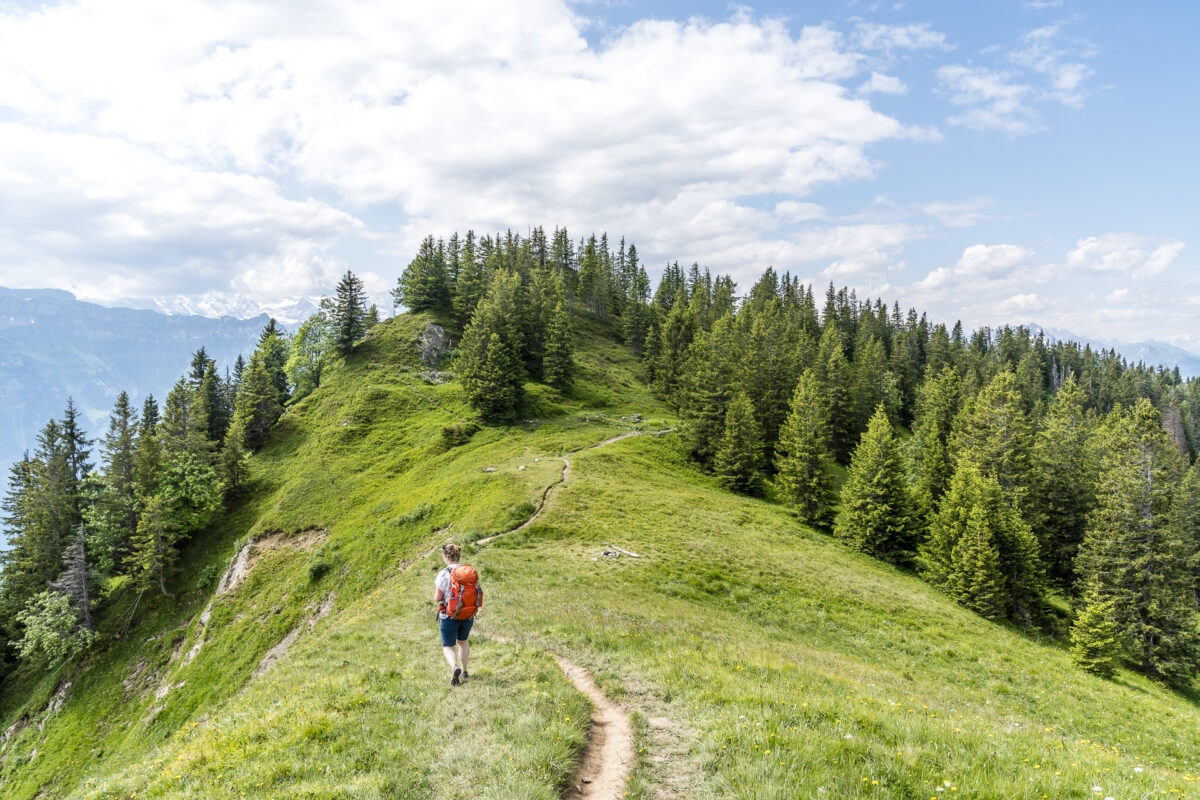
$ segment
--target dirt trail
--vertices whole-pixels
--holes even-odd
[[[660,431],[630,431],[607,439],[595,445],[580,449],[562,457],[563,469],[560,478],[547,485],[542,494],[538,505],[533,514],[526,520],[517,526],[477,541],[475,546],[483,546],[505,535],[523,530],[533,524],[550,504],[552,491],[570,479],[570,463],[569,456],[589,450],[599,449],[608,445],[630,438],[643,435],[662,436],[675,430],[673,428]]]
[[[587,738],[579,766],[564,793],[564,798],[590,800],[612,800],[623,797],[628,779],[636,762],[633,727],[629,713],[622,707],[612,701],[602,692],[586,669],[554,653],[549,654],[576,690],[588,697],[593,706]],[[488,634],[493,641],[513,645],[517,644],[513,639],[499,634]]]

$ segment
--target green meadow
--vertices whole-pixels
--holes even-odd
[[[908,572],[872,560],[797,522],[779,505],[726,492],[689,462],[671,429],[678,423],[638,377],[638,366],[609,328],[581,319],[578,386],[569,397],[532,383],[519,424],[476,428],[457,382],[434,383],[424,375],[413,344],[428,320],[407,315],[382,323],[320,389],[288,410],[267,446],[253,458],[248,489],[233,509],[184,548],[169,600],[108,585],[101,647],[53,675],[18,672],[3,690],[0,798],[557,798],[568,790],[588,729],[589,701],[571,687],[550,656],[561,655],[590,671],[602,690],[633,713],[638,760],[626,789],[630,798],[1011,798],[1015,799],[1200,797],[1200,710],[1194,700],[1125,670],[1107,682],[1072,667],[1064,643],[974,616]],[[487,600],[472,633],[471,680],[452,689],[436,636],[431,582],[441,559],[429,551],[449,539],[466,545],[464,558],[480,570]],[[217,596],[218,580],[243,547],[252,547],[241,582]],[[533,524],[514,533],[561,474],[565,455],[572,468]],[[602,558],[606,543],[635,552],[641,557]],[[594,447],[631,430],[645,434]]]

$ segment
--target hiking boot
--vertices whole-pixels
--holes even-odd
[[[469,676],[467,671],[463,670],[461,674],[461,681],[464,682],[468,679]]]
[[[458,668],[454,668],[453,675],[451,681],[451,686],[456,686],[460,684],[460,675],[462,671]]]

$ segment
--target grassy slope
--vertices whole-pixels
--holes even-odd
[[[630,783],[629,796],[788,798],[799,796],[1051,798],[1197,794],[1200,712],[1190,703],[1128,673],[1109,684],[1074,671],[1061,649],[976,618],[911,577],[859,556],[800,526],[778,507],[725,493],[689,466],[670,437],[628,439],[599,450],[582,450],[634,425],[621,416],[648,415],[647,430],[673,424],[635,378],[630,358],[598,328],[588,329],[581,396],[566,402],[539,388],[533,404],[540,424],[479,431],[468,444],[445,451],[440,428],[467,413],[455,384],[432,387],[415,378],[410,343],[421,322],[405,318],[382,326],[348,367],[287,415],[271,445],[255,459],[251,498],[184,553],[191,563],[223,565],[246,537],[273,530],[329,529],[322,554],[284,547],[267,554],[243,585],[216,601],[205,644],[190,665],[171,660],[201,635],[197,616],[211,595],[180,582],[181,611],[150,605],[128,638],[95,660],[58,713],[21,731],[5,749],[0,797],[33,797],[44,784],[53,797],[437,797],[450,785],[466,797],[551,798],[567,778],[584,735],[588,704],[559,675],[545,651],[563,653],[592,670],[602,688],[637,712],[641,761]],[[436,559],[421,555],[448,535],[469,542],[522,519],[562,466],[555,455],[573,452],[571,475],[535,526],[468,552],[484,576],[489,601],[476,628],[472,684],[449,693],[427,600]],[[24,710],[35,721],[58,682],[58,675],[10,687],[9,698],[34,691]],[[304,631],[280,663],[260,678],[249,678],[265,652],[299,624]],[[643,559],[594,560],[605,540],[640,553]],[[304,622],[332,592],[335,612],[309,629]],[[310,582],[307,566],[317,557],[333,564],[325,578]],[[518,645],[489,641],[488,632],[504,633]],[[158,701],[155,688],[182,684]],[[5,726],[21,712],[8,701]]]

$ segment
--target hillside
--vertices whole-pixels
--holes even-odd
[[[0,462],[5,469],[35,445],[36,432],[52,417],[59,417],[71,396],[86,419],[86,426],[95,436],[102,432],[116,395],[126,389],[138,404],[151,392],[161,401],[194,351],[204,345],[223,371],[240,354],[250,351],[267,320],[265,315],[250,319],[214,318],[191,315],[169,315],[153,311],[105,307],[76,300],[70,293],[54,290],[25,290],[0,287],[0,440]]]
[[[1063,647],[969,612],[909,573],[884,565],[801,525],[781,506],[729,493],[691,464],[672,432],[678,422],[639,379],[639,366],[605,325],[583,321],[578,354],[583,373],[571,398],[531,383],[521,424],[471,430],[460,384],[423,381],[413,344],[427,319],[408,315],[379,324],[352,360],[283,417],[271,441],[253,459],[245,498],[185,549],[172,600],[117,594],[104,633],[118,636],[132,613],[136,623],[112,645],[57,675],[18,672],[3,689],[0,798],[437,798],[546,798],[570,796],[577,760],[587,740],[590,705],[552,658],[565,658],[591,675],[602,692],[631,712],[636,759],[624,793],[631,797],[1049,798],[1195,796],[1200,768],[1200,711],[1193,701],[1129,671],[1108,682],[1076,670]],[[440,562],[430,550],[449,538],[465,544],[489,594],[474,634],[472,681],[451,690],[434,634],[430,583]],[[607,543],[641,556],[601,557]]]

